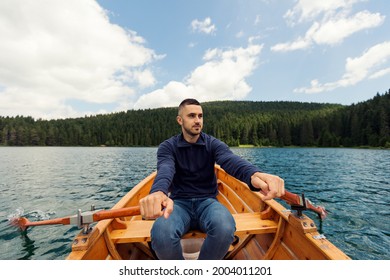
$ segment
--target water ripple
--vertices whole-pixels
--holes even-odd
[[[48,219],[76,214],[78,209],[89,210],[92,204],[99,208],[110,208],[128,191],[156,168],[156,148],[93,148],[71,147],[67,148],[47,147],[1,147],[0,152],[0,203],[3,207],[0,211],[0,259],[64,259],[70,251],[73,238],[80,230],[75,226],[63,226],[31,227],[26,235],[9,225],[9,219],[16,216],[24,215],[35,220]],[[265,172],[276,174],[285,179],[287,189],[298,194],[303,193],[315,204],[325,206],[330,212],[328,218],[321,223],[310,211],[308,215],[316,221],[320,231],[332,242],[354,259],[390,259],[390,151],[384,150],[290,148],[247,149],[233,148],[234,152],[257,165]]]

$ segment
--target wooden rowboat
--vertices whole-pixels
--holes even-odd
[[[218,180],[219,192],[217,199],[225,205],[234,216],[236,223],[236,239],[230,248],[224,259],[245,260],[259,259],[274,260],[324,260],[349,259],[349,257],[317,231],[314,221],[304,214],[300,216],[293,211],[287,209],[275,200],[270,200],[265,202],[261,200],[262,194],[258,192],[252,192],[246,184],[229,175],[217,165],[215,169]],[[150,248],[150,229],[155,221],[149,220],[143,220],[139,214],[129,217],[101,220],[90,230],[81,231],[74,239],[71,252],[68,256],[67,260],[84,260],[97,259],[101,260],[122,259],[138,259],[142,260],[155,259],[155,255]],[[143,180],[122,198],[111,210],[117,210],[138,205],[139,200],[148,194],[157,172],[154,172]],[[192,231],[183,236],[183,242],[188,246],[199,244],[206,235],[197,231]],[[191,252],[187,252],[189,257]]]

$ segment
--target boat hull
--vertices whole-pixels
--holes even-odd
[[[224,259],[237,260],[339,260],[351,259],[348,256],[318,232],[315,222],[305,215],[299,216],[287,209],[275,200],[262,201],[263,194],[251,191],[246,184],[231,176],[217,165],[215,171],[218,181],[219,194],[217,198],[232,213],[237,225],[236,238]],[[152,260],[157,258],[150,247],[150,230],[154,221],[143,221],[140,215],[130,217],[118,218],[98,222],[89,233],[85,234],[81,231],[74,239],[71,252],[68,256],[67,260],[98,260],[123,259]],[[143,180],[121,199],[112,209],[118,209],[138,205],[140,199],[148,194],[155,178],[156,171]],[[191,231],[183,237],[187,245],[199,244],[199,240],[206,237],[204,233],[197,231]]]

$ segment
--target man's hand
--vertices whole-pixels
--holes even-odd
[[[280,197],[284,195],[285,193],[284,184],[284,180],[277,176],[265,173],[255,172],[251,177],[251,183],[254,187],[262,190],[265,195],[264,199],[262,200],[267,200],[272,199],[276,197]]]
[[[169,217],[173,210],[173,201],[166,195],[162,191],[157,191],[145,197],[140,200],[140,209],[142,217],[146,219],[155,219],[159,217],[164,215],[165,219]]]

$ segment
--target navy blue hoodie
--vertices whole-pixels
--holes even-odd
[[[157,174],[150,193],[161,191],[168,195],[170,192],[170,198],[199,198],[216,197],[218,192],[216,177],[214,171],[214,167],[215,163],[219,164],[227,173],[248,184],[251,189],[256,190],[251,184],[250,178],[253,174],[260,171],[257,167],[233,153],[225,143],[209,135],[202,132],[197,142],[193,144],[186,141],[181,134],[171,137],[160,144],[157,153]]]

